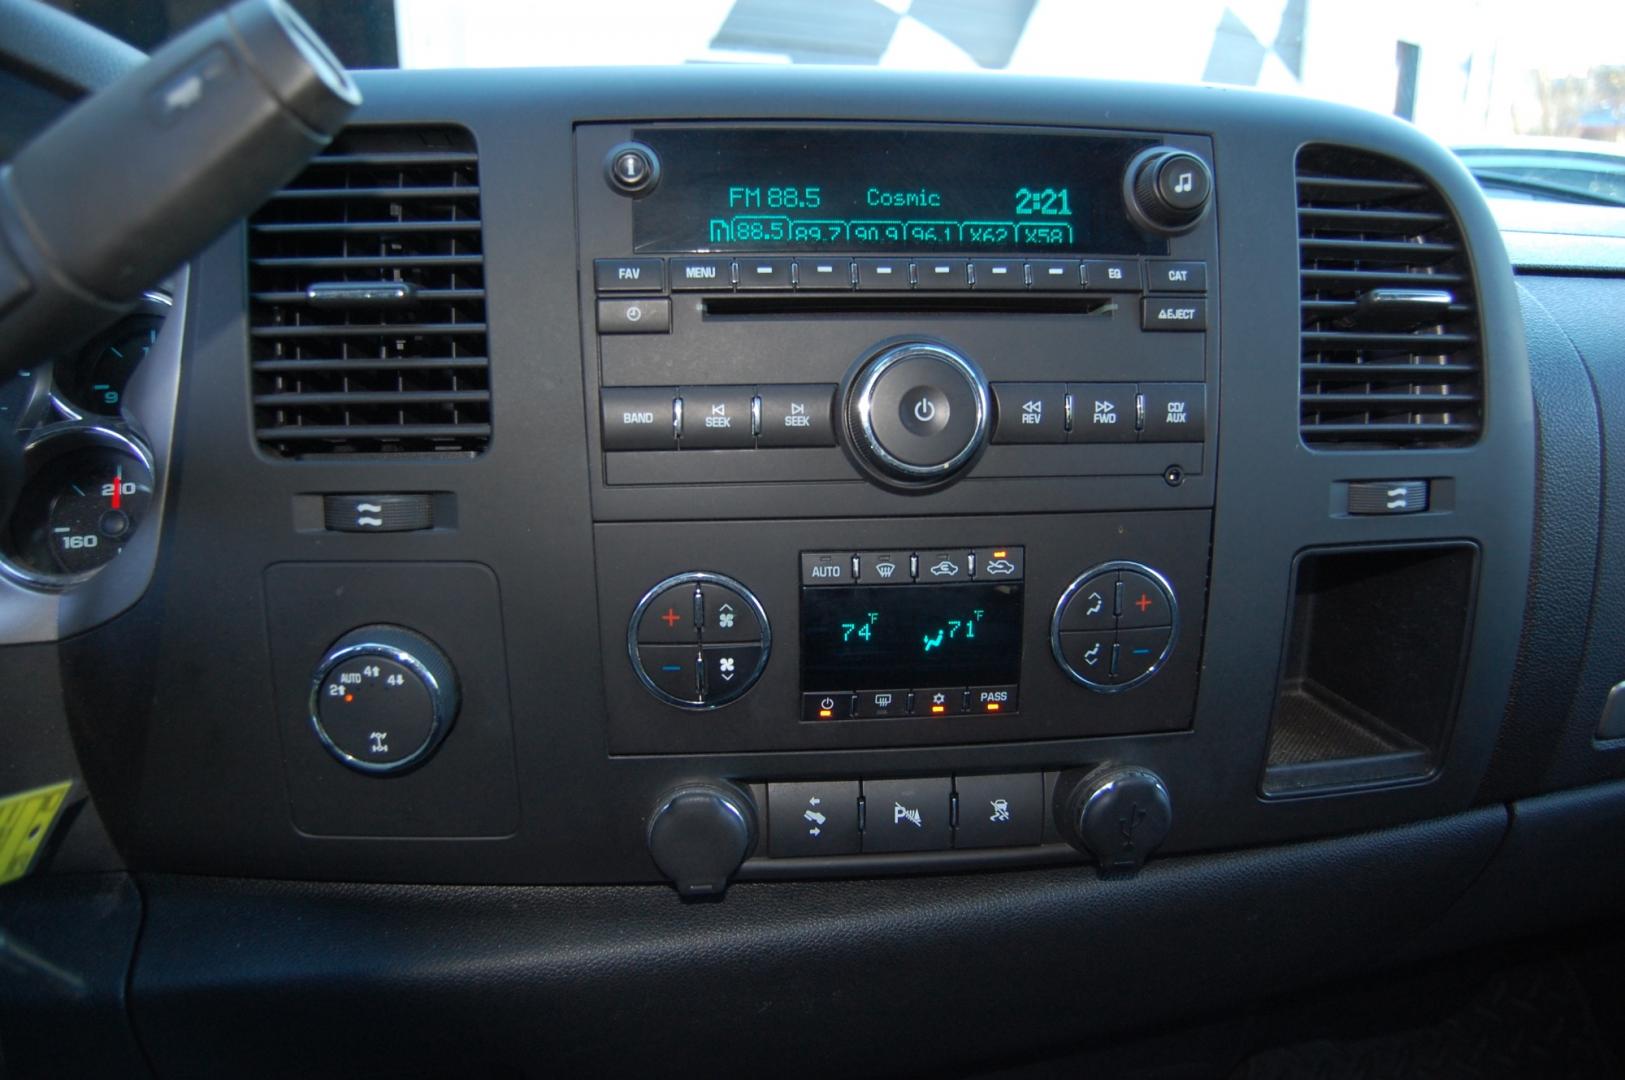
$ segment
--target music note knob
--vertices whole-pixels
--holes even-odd
[[[1132,161],[1125,177],[1125,198],[1132,216],[1143,226],[1157,232],[1173,234],[1188,231],[1204,217],[1211,202],[1213,179],[1208,165],[1199,157],[1187,151],[1156,148],[1143,153]]]

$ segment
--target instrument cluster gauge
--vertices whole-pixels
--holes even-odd
[[[142,525],[154,492],[151,454],[138,441],[112,427],[64,423],[47,428],[24,448],[24,460],[27,478],[3,537],[4,570],[28,584],[48,588],[70,585],[83,580],[115,559]]]
[[[173,301],[160,292],[147,292],[136,310],[93,339],[73,357],[58,361],[52,396],[59,410],[71,419],[114,418],[120,417],[126,385],[157,340]]]
[[[8,378],[0,378],[0,435],[6,435],[32,427],[39,418],[49,399],[52,365],[48,360],[18,371]]]

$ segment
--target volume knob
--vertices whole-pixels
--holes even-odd
[[[940,484],[952,478],[970,462],[986,442],[990,420],[990,398],[987,380],[972,361],[945,345],[923,342],[907,342],[886,349],[862,365],[848,387],[845,410],[847,434],[858,461],[877,478],[897,485],[920,487]]]
[[[1175,234],[1188,231],[1205,216],[1211,201],[1213,182],[1211,171],[1202,159],[1189,152],[1161,148],[1145,151],[1131,162],[1126,176],[1125,195],[1130,212],[1141,224],[1157,232]]]

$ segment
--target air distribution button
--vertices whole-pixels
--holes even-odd
[[[892,347],[872,358],[851,382],[846,401],[847,432],[859,457],[880,479],[916,486],[943,482],[951,478],[975,456],[987,439],[991,411],[988,384],[979,369],[969,360],[946,346],[912,341]]]

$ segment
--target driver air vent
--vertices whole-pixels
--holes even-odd
[[[479,176],[473,137],[462,127],[348,128],[295,179],[251,218],[248,227],[251,365],[256,436],[263,448],[282,456],[393,452],[480,452],[491,439],[491,414]]]
[[[1480,434],[1483,395],[1479,321],[1469,261],[1458,224],[1437,189],[1412,168],[1374,154],[1327,146],[1309,146],[1299,152],[1297,170],[1302,329],[1300,431],[1307,446],[1332,450],[1455,447],[1474,443]]]

